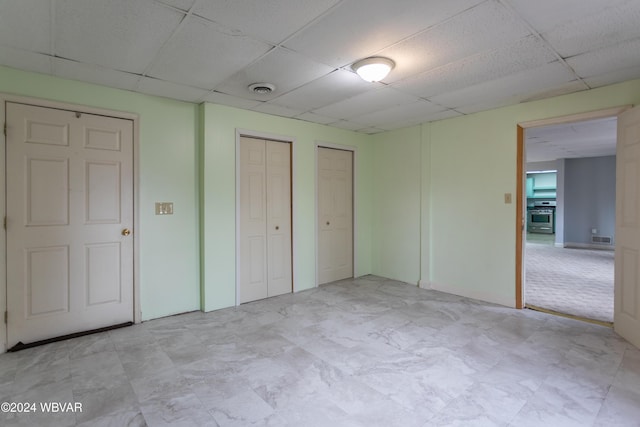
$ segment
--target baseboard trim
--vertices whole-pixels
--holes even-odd
[[[585,249],[592,249],[610,251],[614,251],[615,247],[612,245],[605,245],[587,244],[583,243],[565,242],[563,246],[564,248]]]
[[[465,290],[435,282],[430,282],[430,289],[455,295],[478,300],[511,308],[515,308],[515,293],[511,300],[505,299],[503,295],[494,294],[482,291],[478,291],[463,289]]]
[[[419,280],[418,285],[419,288],[424,289],[432,289],[432,286],[430,281],[426,280]]]

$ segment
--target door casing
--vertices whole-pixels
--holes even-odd
[[[139,221],[139,114],[110,110],[82,105],[0,93],[0,116],[4,122],[6,118],[6,102],[12,102],[44,107],[131,120],[133,124],[133,180],[134,250],[134,275],[133,279],[134,317],[134,323],[141,323],[141,318],[139,269],[139,244],[140,240],[136,230],[140,230]],[[6,231],[3,227],[0,237],[0,308],[4,314],[7,310],[7,284],[6,280],[7,274]],[[0,212],[6,217],[6,138],[3,131],[0,135],[0,186]],[[4,320],[4,315],[0,316],[4,325],[0,334],[0,354],[7,351],[7,324]]]

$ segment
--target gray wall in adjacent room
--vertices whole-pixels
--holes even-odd
[[[615,192],[616,160],[615,156],[569,159],[565,159],[564,184],[564,242],[569,245],[573,243],[582,244],[591,244],[591,229],[596,227],[598,236],[611,236],[615,241]]]

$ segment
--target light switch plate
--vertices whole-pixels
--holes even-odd
[[[173,203],[171,202],[156,202],[155,205],[155,214],[158,215],[172,215],[173,213]]]
[[[511,204],[512,202],[512,194],[510,193],[504,193],[504,203],[507,204]]]

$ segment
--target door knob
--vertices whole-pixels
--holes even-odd
[[[328,222],[327,220],[326,225],[329,226],[330,224],[329,220]]]
[[[124,236],[129,236],[131,233],[132,232],[128,229],[126,228],[122,230],[121,234]]]
[[[277,226],[276,225],[275,230],[279,230],[279,226]]]

